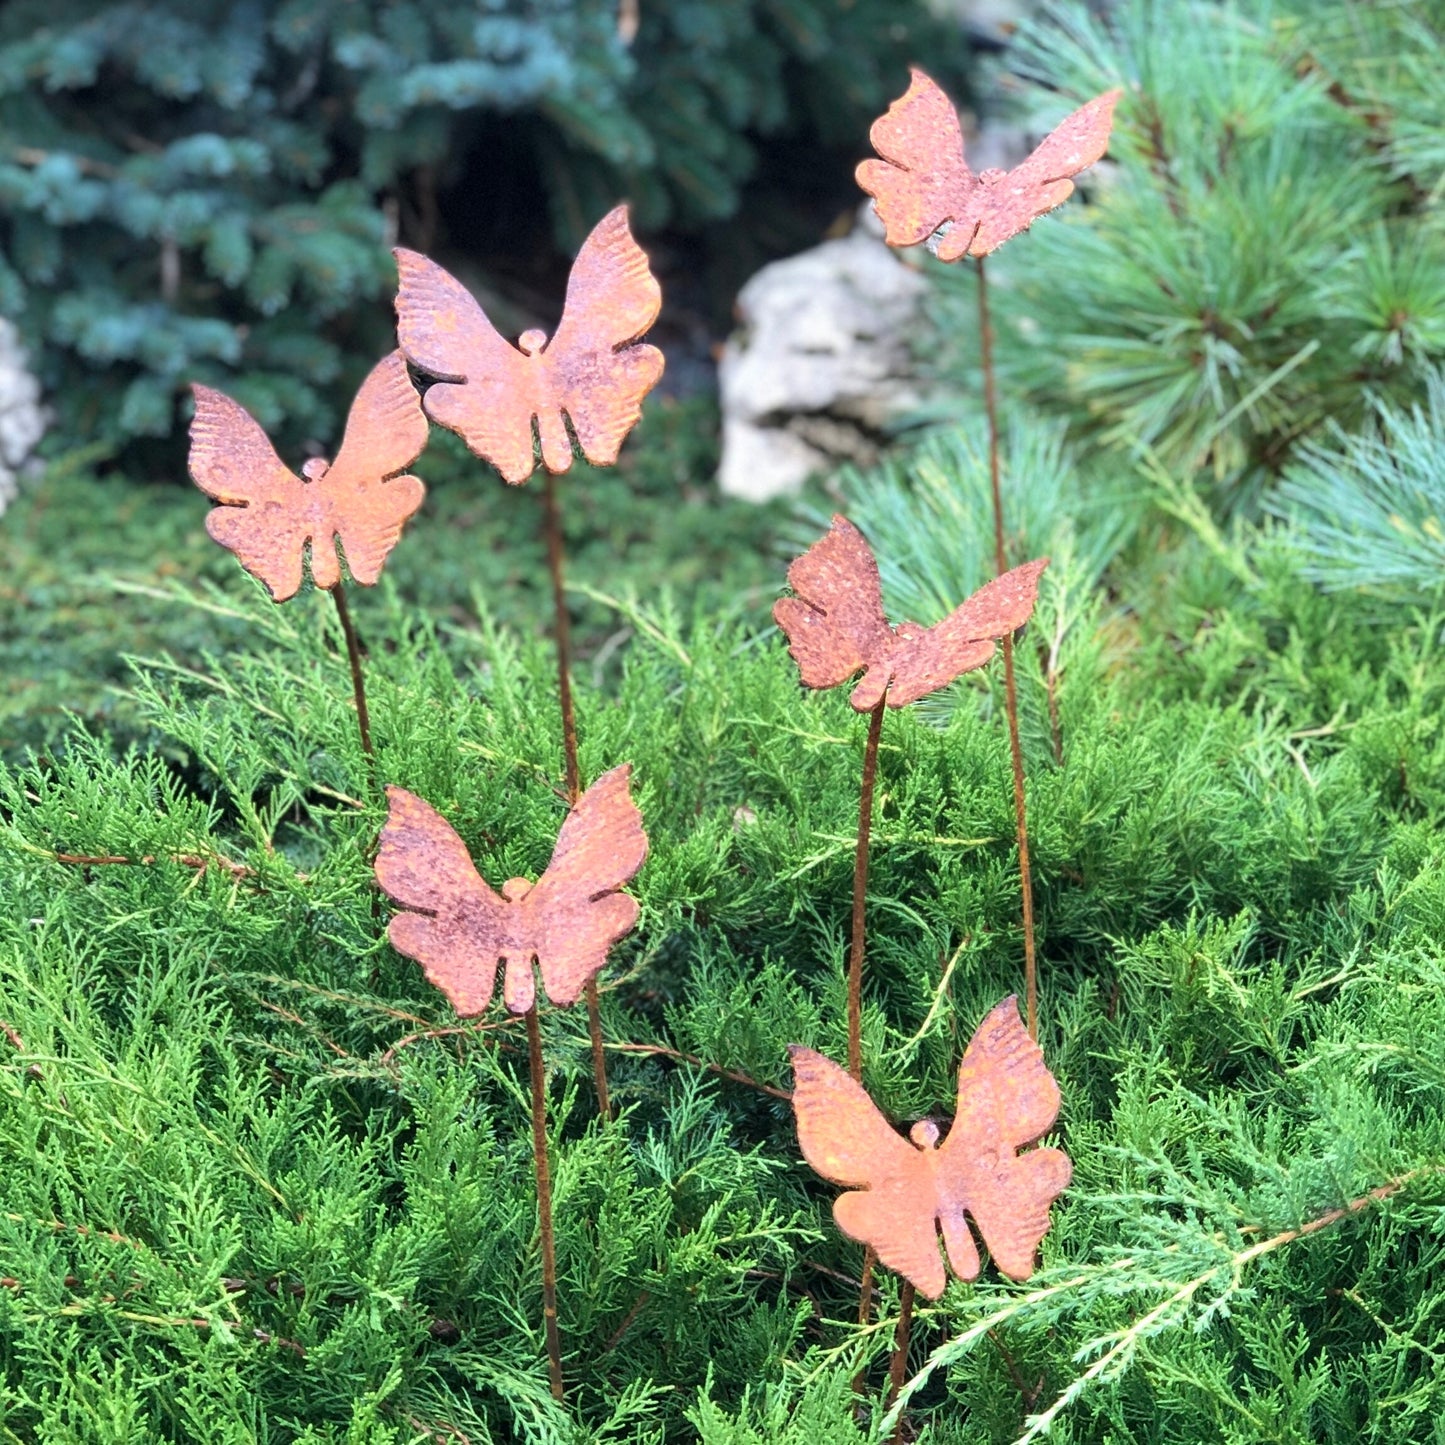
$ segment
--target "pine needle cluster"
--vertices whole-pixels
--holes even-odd
[[[1008,57],[1016,91],[1046,129],[1062,108],[1117,85],[1125,88],[1110,147],[1111,168],[1089,183],[1093,205],[1074,207],[998,258],[1003,368],[1015,388],[1068,420],[1076,435],[1125,456],[1147,448],[1170,473],[1199,481],[1225,510],[1252,506],[1285,468],[1301,440],[1320,440],[1328,422],[1355,428],[1377,399],[1403,406],[1422,398],[1429,369],[1445,359],[1445,258],[1439,138],[1445,123],[1436,76],[1445,57],[1445,19],[1429,0],[1358,5],[1346,0],[1235,0],[1178,4],[1125,0],[1100,14],[1070,0],[1055,0],[1023,28]],[[947,268],[942,331],[960,339],[946,374],[965,387],[973,381],[972,281],[966,268]]]

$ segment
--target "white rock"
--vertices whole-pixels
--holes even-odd
[[[16,494],[18,475],[44,433],[47,419],[45,410],[41,404],[39,384],[28,368],[26,354],[16,329],[11,322],[0,319],[0,513]]]
[[[897,415],[921,400],[909,343],[921,310],[927,284],[916,268],[882,243],[874,221],[841,238],[765,267],[747,282],[736,300],[740,328],[725,346],[719,372],[723,425],[719,486],[728,494],[759,501],[797,490],[810,474],[844,461],[869,462],[877,455],[877,434]]]

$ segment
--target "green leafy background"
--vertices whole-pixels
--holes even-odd
[[[841,474],[791,508],[757,512],[714,495],[703,404],[654,405],[617,472],[567,476],[583,772],[630,760],[652,850],[634,886],[643,914],[601,978],[617,1122],[596,1121],[581,1013],[545,1012],[567,1405],[547,1393],[522,1031],[500,1013],[465,1027],[390,946],[368,866],[385,807],[360,751],[336,615],[315,592],[277,608],[203,537],[198,495],[95,477],[78,451],[7,513],[0,531],[5,701],[0,816],[0,1432],[20,1441],[692,1441],[736,1445],[888,1439],[886,1374],[899,1286],[885,1273],[873,1326],[855,1323],[861,1252],[832,1227],[829,1189],[800,1162],[786,1102],[788,1042],[845,1053],[844,969],[863,724],[841,693],[806,694],[766,613],[791,556],[841,504],[877,545],[892,615],[931,623],[988,575],[987,460],[970,367],[973,298],[966,270],[937,276],[937,355],[955,414],[873,472]],[[1443,16],[1437,5],[1136,4],[1103,22],[1059,6],[1018,37],[1009,62],[1059,88],[1018,87],[1051,121],[1082,94],[1122,80],[1117,172],[989,264],[1003,323],[1010,548],[1054,557],[1018,658],[1040,941],[1042,1042],[1065,1099],[1056,1134],[1075,1167],[1030,1281],[957,1283],[915,1315],[905,1439],[1116,1442],[1438,1441],[1441,1415],[1445,919],[1441,417],[1434,295]],[[561,819],[559,730],[535,487],[507,491],[442,441],[419,466],[433,493],[375,591],[352,593],[366,652],[380,780],[417,790],[454,822],[491,882],[543,868]],[[885,723],[874,834],[864,1026],[867,1087],[896,1120],[951,1115],[958,1053],[984,1011],[1021,984],[1017,867],[1001,682],[994,668]],[[1158,286],[1171,253],[1192,294]]]

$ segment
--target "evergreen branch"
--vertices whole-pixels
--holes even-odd
[[[731,1081],[736,1082],[784,1101],[791,1101],[791,1093],[754,1079],[745,1074],[708,1061],[691,1054],[658,1044],[620,1043],[604,1043],[605,1048],[614,1051],[665,1057],[706,1070]]]
[[[434,1021],[384,1003],[379,1000],[341,992],[301,980],[270,974],[256,975],[261,981],[300,992],[308,993],[334,1003],[364,1011],[376,1012],[397,1020],[419,1024],[425,1029],[434,1029],[442,1027]]]
[[[47,150],[31,146],[12,146],[10,150],[11,159],[17,164],[32,168],[42,166],[54,159],[61,158],[73,164],[80,173],[104,179],[115,179],[120,173],[116,167],[84,155],[68,151],[62,152]]]
[[[569,583],[566,590],[579,594],[624,616],[638,632],[644,634],[657,645],[672,654],[689,672],[693,667],[693,660],[679,641],[669,635],[663,626],[648,615],[636,598],[619,599],[598,589],[579,583]]]
[[[181,853],[162,855],[145,855],[135,858],[118,855],[92,855],[64,853],[34,848],[35,853],[57,863],[76,866],[102,866],[115,865],[138,866],[171,863],[196,869],[203,873],[212,865],[238,879],[255,877],[256,870],[250,866],[238,863],[219,854]],[[305,875],[297,874],[298,879],[304,880]]]
[[[1278,1233],[1236,1252],[1195,1276],[1178,1284],[1163,1300],[1122,1330],[1085,1345],[1075,1355],[1076,1360],[1108,1341],[1110,1347],[1066,1387],[1043,1413],[1027,1417],[1025,1430],[1013,1445],[1027,1445],[1048,1431],[1058,1416],[1096,1383],[1128,1366],[1143,1340],[1180,1320],[1196,1296],[1207,1286],[1227,1277],[1228,1283],[1221,1298],[1209,1306],[1212,1312],[1241,1287],[1242,1272],[1256,1260],[1335,1224],[1393,1196],[1417,1179],[1445,1173],[1445,1163],[1412,1169],[1299,1226]],[[935,1350],[922,1369],[906,1383],[880,1427],[880,1438],[897,1422],[912,1395],[942,1366],[966,1353],[978,1339],[1037,1304],[1057,1300],[1074,1291],[1136,1267],[1142,1262],[1137,1255],[1129,1255],[1098,1268],[1014,1298]],[[1215,1233],[1210,1240],[1214,1246],[1224,1245],[1224,1236]]]
[[[963,936],[946,965],[930,1006],[919,1029],[896,1049],[887,1052],[886,1057],[899,1057],[920,1043],[927,1035],[944,1002],[954,970],[964,951],[972,941],[972,933]]]
[[[471,1445],[471,1437],[457,1427],[442,1421],[426,1421],[413,1414],[405,1413],[400,1416],[410,1428],[428,1437],[436,1445]]]
[[[125,1245],[136,1250],[145,1250],[146,1246],[140,1242],[111,1230],[96,1229],[89,1226],[71,1224],[58,1220],[34,1219],[21,1214],[6,1211],[0,1213],[0,1217],[10,1222],[44,1228],[60,1234],[73,1234],[86,1238],[101,1238],[113,1243]]]

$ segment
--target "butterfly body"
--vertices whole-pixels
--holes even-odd
[[[795,1074],[794,1105],[802,1154],[819,1175],[850,1188],[834,1201],[834,1219],[845,1234],[874,1248],[883,1263],[909,1279],[929,1298],[938,1298],[946,1284],[939,1234],[952,1272],[964,1281],[976,1278],[982,1265],[968,1220],[973,1221],[1001,1272],[1013,1279],[1027,1278],[1049,1219],[1049,1206],[1071,1179],[1071,1162],[1059,1149],[1037,1148],[1018,1153],[1052,1127],[1060,1102],[1059,1090],[1020,1019],[1012,996],[995,1007],[979,1026],[960,1065],[956,1117],[945,1139],[931,1120],[920,1121],[905,1139],[885,1119],[860,1085],[824,1056],[798,1045],[790,1048]]]
[[[1072,177],[1102,156],[1108,144],[1114,108],[1122,92],[1116,89],[1094,99],[1065,118],[1021,164],[1007,171],[991,167],[975,174],[966,163],[961,125],[949,100],[928,76],[915,68],[909,88],[872,127],[869,135],[880,159],[861,161],[855,173],[860,187],[872,196],[890,246],[916,245],[948,226],[936,249],[940,260],[953,262],[965,255],[983,257],[1067,199],[1074,189]]]
[[[772,615],[785,634],[805,687],[829,689],[863,672],[849,700],[857,711],[870,711],[885,699],[891,707],[903,707],[989,661],[997,641],[1023,625],[1032,613],[1046,559],[1029,562],[983,586],[937,625],[928,628],[909,621],[891,627],[885,617],[877,562],[863,535],[844,517],[835,515],[829,532],[789,566],[788,581],[795,595],[776,602]]]
[[[209,536],[233,552],[246,570],[263,582],[278,603],[294,595],[302,585],[304,557],[309,547],[312,578],[318,589],[332,589],[340,580],[338,541],[357,582],[373,586],[406,521],[420,508],[426,490],[418,478],[402,474],[426,446],[427,423],[399,350],[384,358],[365,379],[353,403],[335,461],[308,459],[299,477],[282,463],[261,427],[236,401],[206,386],[193,385],[196,409],[191,428],[190,468],[197,486],[219,504],[206,515]]]
[[[628,790],[630,768],[625,765],[603,775],[585,792],[563,824],[551,862],[535,884],[524,878],[509,878],[497,894],[481,879],[459,835],[428,803],[403,789],[388,787],[389,817],[383,830],[374,872],[380,887],[407,910],[394,916],[388,930],[394,948],[421,963],[428,979],[445,993],[463,1018],[483,1013],[491,1000],[499,966],[503,971],[503,999],[509,1012],[524,1013],[535,1004],[535,962],[550,1001],[569,1006],[604,964],[609,947],[633,927],[639,912],[636,900],[618,891],[636,872],[646,857],[647,840]]]
[[[545,468],[556,473],[569,469],[573,454],[568,421],[584,454],[594,465],[614,464],[626,434],[640,417],[641,400],[663,374],[662,353],[639,340],[659,314],[662,293],[629,229],[625,207],[618,207],[599,222],[579,252],[569,280],[563,317],[553,335],[529,328],[513,346],[496,331],[471,293],[440,266],[417,253],[399,248],[398,332],[403,350],[416,367],[438,378],[425,394],[424,405],[430,419],[460,435],[473,452],[491,462],[510,484],[524,482],[534,469],[534,422]]]

